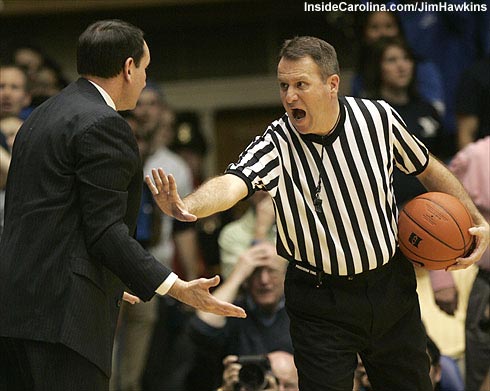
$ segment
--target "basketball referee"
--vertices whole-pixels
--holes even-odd
[[[177,195],[175,179],[161,169],[153,171],[153,179],[146,180],[159,206],[164,212],[184,221],[191,221],[229,208],[242,199],[259,190],[267,191],[273,199],[276,213],[278,254],[290,261],[285,284],[286,304],[291,320],[291,331],[301,391],[352,390],[358,352],[361,356],[374,390],[431,390],[425,333],[422,326],[413,267],[397,249],[397,211],[392,182],[393,170],[395,166],[408,175],[416,175],[428,190],[454,194],[468,207],[476,225],[470,232],[477,237],[478,245],[471,255],[458,261],[451,269],[464,269],[479,259],[489,242],[489,227],[455,177],[408,131],[402,118],[384,101],[374,101],[338,96],[340,77],[335,49],[324,41],[311,37],[297,37],[283,44],[277,71],[281,99],[286,113],[268,127],[263,135],[255,139],[240,156],[238,163],[229,165],[224,175],[213,178],[183,200]]]

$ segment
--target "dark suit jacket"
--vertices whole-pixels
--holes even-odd
[[[98,91],[90,82],[83,78],[71,84],[60,93],[37,108],[24,123],[16,138],[6,192],[5,228],[0,245],[0,336],[4,336],[62,343],[81,354],[110,375],[111,357],[115,328],[123,291],[126,287],[144,300],[148,300],[170,272],[139,245],[133,238],[143,182],[138,148],[129,126],[119,114],[107,105]]]

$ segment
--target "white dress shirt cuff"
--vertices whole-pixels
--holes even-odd
[[[172,272],[163,282],[155,291],[157,294],[161,295],[165,295],[170,289],[178,278],[176,274]]]

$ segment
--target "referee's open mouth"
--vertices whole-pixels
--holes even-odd
[[[295,108],[293,109],[292,110],[293,118],[297,121],[301,120],[302,119],[306,116],[306,112],[304,110]]]

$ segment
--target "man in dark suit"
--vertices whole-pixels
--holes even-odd
[[[169,295],[196,308],[222,315],[244,317],[243,309],[215,299],[209,292],[209,288],[218,284],[219,278],[182,281],[147,252],[133,239],[142,183],[142,171],[136,142],[128,125],[116,111],[132,109],[145,85],[147,67],[150,61],[150,54],[141,30],[123,21],[111,20],[95,22],[78,38],[77,65],[81,78],[36,109],[25,122],[19,132],[14,146],[6,193],[6,224],[0,248],[0,389],[71,390],[104,390],[108,388],[114,331],[124,289],[128,289],[143,300],[150,300],[155,293]]]

